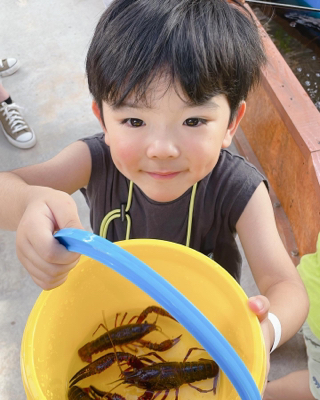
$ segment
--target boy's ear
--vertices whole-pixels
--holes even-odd
[[[96,102],[94,100],[92,103],[92,110],[94,114],[100,123],[101,126],[104,132],[106,133],[106,127],[105,129],[103,118],[102,118],[100,110]]]
[[[229,125],[223,141],[222,144],[222,148],[226,148],[229,147],[235,134],[239,124],[245,113],[246,108],[246,104],[244,100],[240,105],[236,114],[233,120]]]
[[[97,119],[98,119],[101,125],[102,122],[100,110],[96,102],[94,101],[92,101],[92,110]]]

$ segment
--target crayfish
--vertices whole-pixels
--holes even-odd
[[[112,366],[116,361],[121,362],[125,362],[129,365],[135,368],[143,365],[139,358],[134,355],[130,353],[122,352],[113,352],[104,355],[86,366],[79,371],[71,378],[69,382],[71,387],[80,381],[88,377],[102,372]]]
[[[207,393],[211,391],[215,394],[217,381],[219,374],[219,367],[213,360],[201,358],[196,361],[186,361],[193,350],[205,350],[196,347],[190,348],[182,362],[167,362],[154,351],[147,354],[138,356],[127,352],[117,352],[115,346],[126,346],[131,343],[137,342],[141,346],[154,350],[166,350],[174,346],[180,339],[181,335],[174,339],[165,341],[159,344],[155,344],[141,339],[146,334],[158,328],[155,324],[142,323],[150,312],[155,312],[159,315],[163,315],[172,318],[166,311],[158,307],[152,306],[143,311],[138,317],[133,317],[126,326],[122,324],[127,314],[123,317],[121,324],[109,332],[106,326],[107,333],[93,342],[100,342],[98,351],[91,342],[81,348],[82,352],[87,354],[86,360],[95,353],[113,347],[113,352],[106,354],[92,362],[80,370],[70,379],[68,396],[69,400],[98,400],[102,399],[117,400],[126,400],[122,395],[111,392],[117,387],[124,384],[145,390],[143,394],[139,396],[137,400],[153,400],[163,392],[162,400],[166,399],[170,390],[175,390],[175,400],[177,400],[181,385],[187,384],[201,393]],[[111,367],[114,363],[118,364],[121,372],[120,377],[116,382],[121,382],[109,392],[104,392],[92,386],[83,389],[75,385],[80,381],[88,377],[98,374]],[[199,388],[191,384],[198,381],[204,380],[214,378],[213,387],[208,390]],[[143,328],[153,326],[149,332],[145,332]],[[128,368],[123,371],[120,367],[127,363]],[[134,318],[138,318],[136,324],[131,323]],[[158,359],[157,361],[147,356],[152,356]],[[139,335],[135,333],[138,328]],[[117,326],[117,316],[115,323]]]
[[[109,331],[103,324],[100,324],[98,328],[102,325],[108,331],[96,339],[86,344],[77,351],[82,361],[88,362],[92,362],[92,355],[99,352],[112,348],[114,343],[115,346],[124,346],[133,343],[139,343],[139,345],[155,351],[165,351],[171,348],[177,341],[177,339],[171,340],[166,340],[159,344],[144,340],[142,338],[149,333],[160,329],[154,324],[142,323],[152,311],[159,315],[168,317],[175,320],[169,313],[160,307],[155,306],[151,306],[147,308],[138,316],[131,318],[128,324],[122,325],[127,314],[125,314],[121,322],[120,326],[116,327],[118,314],[116,315],[115,328]],[[137,319],[136,323],[131,323],[136,317]]]
[[[211,391],[215,394],[217,381],[219,372],[219,367],[213,360],[200,358],[198,361],[187,362],[187,359],[193,350],[205,350],[198,348],[191,348],[182,362],[167,362],[160,357],[157,353],[153,352],[139,358],[140,361],[144,361],[150,364],[139,367],[134,366],[131,370],[121,372],[121,384],[127,384],[135,386],[145,390],[145,393],[138,397],[138,400],[150,400],[155,399],[164,390],[163,400],[167,397],[171,389],[175,389],[175,399],[178,400],[179,387],[186,383],[191,387],[202,393],[207,393]],[[215,377],[212,389],[206,390],[198,388],[191,384],[197,381],[203,380]],[[157,363],[146,357],[152,355],[163,362]]]
[[[116,393],[104,392],[97,389],[93,386],[88,387],[90,388],[85,388],[83,389],[77,386],[73,386],[69,389],[68,394],[68,400],[100,400],[104,399],[109,400],[126,400],[124,397]]]
[[[182,362],[167,362],[154,352],[138,357],[132,354],[119,352],[110,353],[102,357],[81,370],[70,380],[70,391],[74,385],[81,380],[96,373],[99,373],[111,366],[115,362],[117,361],[121,371],[120,363],[124,361],[129,365],[129,369],[121,372],[120,385],[126,384],[140,388],[146,390],[137,400],[150,400],[154,399],[163,391],[165,392],[162,400],[167,397],[171,389],[175,389],[176,393],[175,399],[177,400],[180,386],[186,384],[200,392],[205,393],[212,391],[216,393],[216,385],[219,372],[219,367],[213,360],[200,358],[198,361],[186,362],[189,356],[193,350],[204,350],[197,348],[191,348]],[[203,380],[215,377],[212,389],[206,390],[198,388],[191,384],[197,381]],[[152,355],[163,362],[158,363],[147,357]],[[98,369],[98,365],[103,365],[103,370]],[[113,397],[116,399],[121,399],[121,397]],[[101,361],[105,361],[104,365]],[[113,399],[112,397],[104,397],[109,398]],[[121,395],[113,394],[117,396]]]

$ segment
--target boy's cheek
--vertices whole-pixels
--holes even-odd
[[[113,133],[109,134],[107,131],[105,134],[105,141],[108,145],[113,153],[116,154],[124,154],[124,153],[129,150],[125,148],[132,147],[130,141],[125,139],[126,138],[121,137],[121,134],[117,134]]]
[[[118,143],[110,146],[111,154],[113,160],[117,168],[121,171],[122,171],[133,168],[135,164],[139,163],[138,162],[137,159],[137,154],[132,146],[120,146],[122,145]]]
[[[104,137],[105,143],[109,146],[110,146],[109,139],[109,137],[106,131],[104,131],[105,135],[105,139]]]

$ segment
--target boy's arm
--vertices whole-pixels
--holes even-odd
[[[49,196],[55,193],[47,188],[50,188],[71,194],[80,188],[87,185],[90,178],[91,170],[91,159],[90,152],[87,145],[82,142],[76,142],[67,147],[52,159],[43,163],[25,167],[8,172],[0,172],[0,229],[16,230],[22,216],[29,202],[34,201],[37,196],[41,197],[47,192]]]
[[[270,311],[278,317],[281,323],[282,329],[280,345],[291,338],[299,329],[307,317],[309,304],[306,291],[298,273],[282,243],[276,227],[272,205],[264,183],[261,183],[251,198],[238,221],[236,228],[255,281],[262,295],[266,296],[270,303]],[[270,339],[270,346],[272,346],[274,338],[274,329],[268,320]]]
[[[70,194],[87,185],[89,181],[91,172],[91,157],[89,147],[82,141],[78,141],[68,146],[51,159],[43,163],[25,167],[11,171],[16,175],[22,178],[27,184],[31,185],[44,186],[63,191]]]
[[[59,285],[65,280],[69,271],[77,262],[79,255],[69,252],[53,238],[53,232],[66,227],[82,228],[79,218],[76,205],[70,194],[88,183],[91,171],[91,158],[89,150],[86,144],[82,142],[76,142],[68,147],[51,160],[44,163],[23,168],[10,172],[0,173],[0,228],[13,230],[17,229],[17,253],[21,262],[29,272],[36,283],[44,289],[49,289]]]

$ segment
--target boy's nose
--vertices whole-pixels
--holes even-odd
[[[150,158],[166,159],[167,158],[177,158],[180,153],[179,149],[176,143],[174,142],[172,137],[168,133],[163,135],[154,135],[153,140],[151,140],[147,149],[147,156]]]

